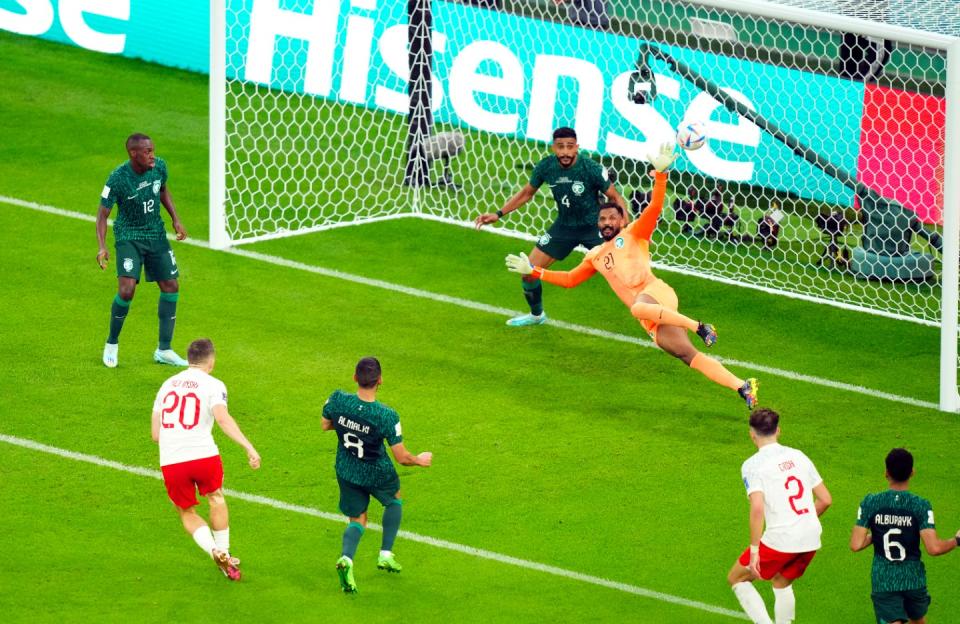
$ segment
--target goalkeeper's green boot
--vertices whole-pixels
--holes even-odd
[[[756,378],[748,378],[742,387],[738,389],[738,392],[745,401],[748,409],[752,410],[758,405],[758,393],[759,383]]]
[[[402,567],[396,560],[393,553],[391,552],[388,554],[380,554],[378,558],[378,569],[393,573],[399,573],[402,571]]]
[[[353,570],[353,562],[349,557],[343,556],[336,562],[336,567],[342,589],[344,593],[357,593],[357,586],[354,579]]]
[[[515,327],[520,326],[526,326],[539,325],[545,323],[547,320],[547,315],[543,311],[540,315],[526,314],[514,317],[506,321],[506,325]]]

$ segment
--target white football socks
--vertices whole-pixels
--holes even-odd
[[[212,533],[217,549],[227,553],[230,551],[230,532],[229,527],[221,530],[213,530]]]
[[[195,530],[192,536],[198,546],[212,556],[212,552],[217,546],[212,534],[208,526],[204,525]]]
[[[741,582],[733,585],[732,588],[744,611],[754,624],[773,624],[767,612],[762,598],[751,582]]]
[[[773,588],[775,600],[775,618],[776,624],[791,624],[795,618],[795,596],[791,585],[781,589]]]

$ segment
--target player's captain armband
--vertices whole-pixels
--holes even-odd
[[[537,267],[535,266],[530,274],[532,278],[539,279],[543,276],[544,270],[542,267]]]
[[[101,197],[106,200],[109,196],[111,190],[109,186],[105,185],[102,190]]]

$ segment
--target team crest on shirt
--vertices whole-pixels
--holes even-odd
[[[161,180],[157,180],[153,182],[153,192],[154,194],[158,194],[160,190],[161,186]]]
[[[579,196],[582,195],[585,190],[585,186],[581,181],[577,181],[573,183],[571,188],[575,195]]]
[[[549,233],[545,233],[539,238],[538,243],[541,247],[544,246],[548,245],[550,243],[551,237]]]
[[[617,237],[614,242],[616,248],[621,248],[625,245],[623,237]]]
[[[124,258],[123,262],[123,266],[124,270],[128,272],[132,271],[134,266],[133,259],[131,258]]]

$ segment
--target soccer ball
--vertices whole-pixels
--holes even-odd
[[[692,151],[700,149],[705,143],[707,138],[705,125],[700,122],[684,122],[679,126],[677,134],[677,143],[685,150]]]

